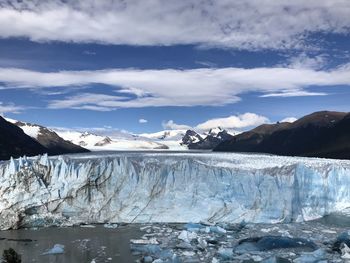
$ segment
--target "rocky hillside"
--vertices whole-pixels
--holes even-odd
[[[47,148],[42,145],[37,141],[24,133],[22,129],[0,117],[0,160],[6,160],[11,158],[9,157],[18,157],[24,155],[33,156],[31,155],[36,155],[47,152]]]
[[[246,152],[257,152],[291,156],[302,156],[332,158],[350,159],[350,113],[339,112],[321,111],[303,117],[292,123],[286,123],[268,124],[262,125],[250,131],[242,133],[225,142],[220,143],[214,150],[219,151]]]

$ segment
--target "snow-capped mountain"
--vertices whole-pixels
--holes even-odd
[[[186,132],[186,130],[165,130],[161,131],[153,133],[147,133],[139,134],[139,136],[155,140],[173,140],[178,141],[182,139]]]
[[[183,138],[182,143],[182,145],[186,145],[190,149],[197,149],[210,150],[214,148],[219,144],[222,142],[232,139],[235,134],[236,133],[229,132],[219,127],[217,127],[217,128],[209,130],[210,131],[203,133],[205,134],[201,135],[196,132],[192,130],[188,130]]]
[[[73,143],[81,146],[93,151],[112,150],[133,150],[156,149],[166,149],[169,148],[165,145],[139,136],[121,132],[112,136],[107,136],[99,135],[87,132],[82,132],[70,130],[63,130],[57,129],[56,132],[63,138]]]
[[[13,124],[22,129],[25,134],[29,136],[35,140],[44,147],[46,148],[46,152],[51,155],[63,154],[72,153],[77,153],[88,152],[88,150],[69,141],[67,141],[61,137],[53,130],[40,125],[24,122],[8,118],[6,118],[7,121]]]
[[[211,129],[207,132],[199,133],[193,130],[165,130],[153,133],[134,134],[126,132],[115,131],[107,136],[84,131],[73,130],[62,128],[47,128],[43,126],[11,119],[7,118],[8,121],[22,129],[24,133],[36,140],[45,147],[50,149],[49,154],[55,154],[83,152],[87,149],[93,151],[133,150],[141,150],[164,149],[176,150],[199,149],[212,149],[217,146],[220,142],[231,139],[233,135],[227,131],[220,128]]]
[[[24,133],[22,129],[15,125],[10,122],[6,121],[5,119],[0,116],[0,160],[7,160],[11,157],[17,157],[25,155],[30,156],[41,154],[47,152],[47,148],[43,146],[36,140]]]
[[[196,149],[200,150],[201,149],[212,149],[222,142],[230,139],[239,132],[230,132],[219,127],[218,127],[205,132],[200,133],[194,130],[166,130],[154,133],[149,133],[139,134],[139,136],[144,137],[163,144],[167,145],[170,149],[175,150]]]
[[[181,144],[184,145],[188,146],[199,142],[203,140],[202,136],[193,130],[187,130],[184,136],[183,136]]]
[[[166,145],[169,149],[174,150],[186,150],[187,146],[186,145],[182,145],[182,140],[186,133],[186,130],[163,130],[163,131],[152,133],[145,133],[137,135],[143,138],[146,138],[155,142],[160,143]]]

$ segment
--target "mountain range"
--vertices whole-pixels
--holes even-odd
[[[248,131],[235,136],[230,140],[220,143],[213,151],[245,152],[254,152],[274,154],[279,155],[296,156],[317,157],[343,159],[350,159],[350,113],[326,111],[320,111],[303,117],[292,123],[287,123],[265,124]]]
[[[320,111],[303,117],[293,122],[278,122],[274,124],[263,124],[249,131],[241,133],[228,131],[219,127],[205,132],[197,132],[193,130],[166,130],[154,133],[134,134],[123,132],[115,132],[110,136],[99,135],[89,132],[61,129],[52,129],[39,125],[0,117],[0,159],[3,160],[24,155],[30,156],[46,153],[53,155],[94,151],[119,150],[208,150],[234,152],[253,152],[292,156],[318,157],[344,159],[350,159],[350,113],[326,111]]]
[[[30,124],[0,117],[0,160],[8,159],[11,157],[17,157],[25,155],[31,156],[46,153],[52,155],[74,153],[89,152],[89,150],[74,144],[61,138],[53,131],[42,126]]]

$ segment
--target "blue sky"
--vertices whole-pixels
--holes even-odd
[[[350,3],[346,1],[312,1],[308,3],[284,1],[201,1],[177,1],[165,3],[160,1],[125,2],[121,1],[77,1],[73,4],[57,0],[20,3],[13,1],[0,4],[0,112],[9,117],[53,127],[80,128],[85,129],[98,128],[127,130],[137,133],[158,131],[165,128],[188,128],[207,129],[219,125],[227,129],[244,130],[261,123],[279,121],[288,117],[299,117],[318,110],[350,111],[350,17]]]

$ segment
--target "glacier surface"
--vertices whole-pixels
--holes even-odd
[[[6,229],[32,226],[63,225],[99,223],[112,223],[127,222],[131,223],[158,222],[242,222],[269,223],[303,221],[320,217],[350,207],[350,161],[310,158],[273,156],[254,154],[220,153],[169,153],[155,152],[121,153],[98,153],[52,157],[44,156],[14,159],[0,163],[0,229]]]

